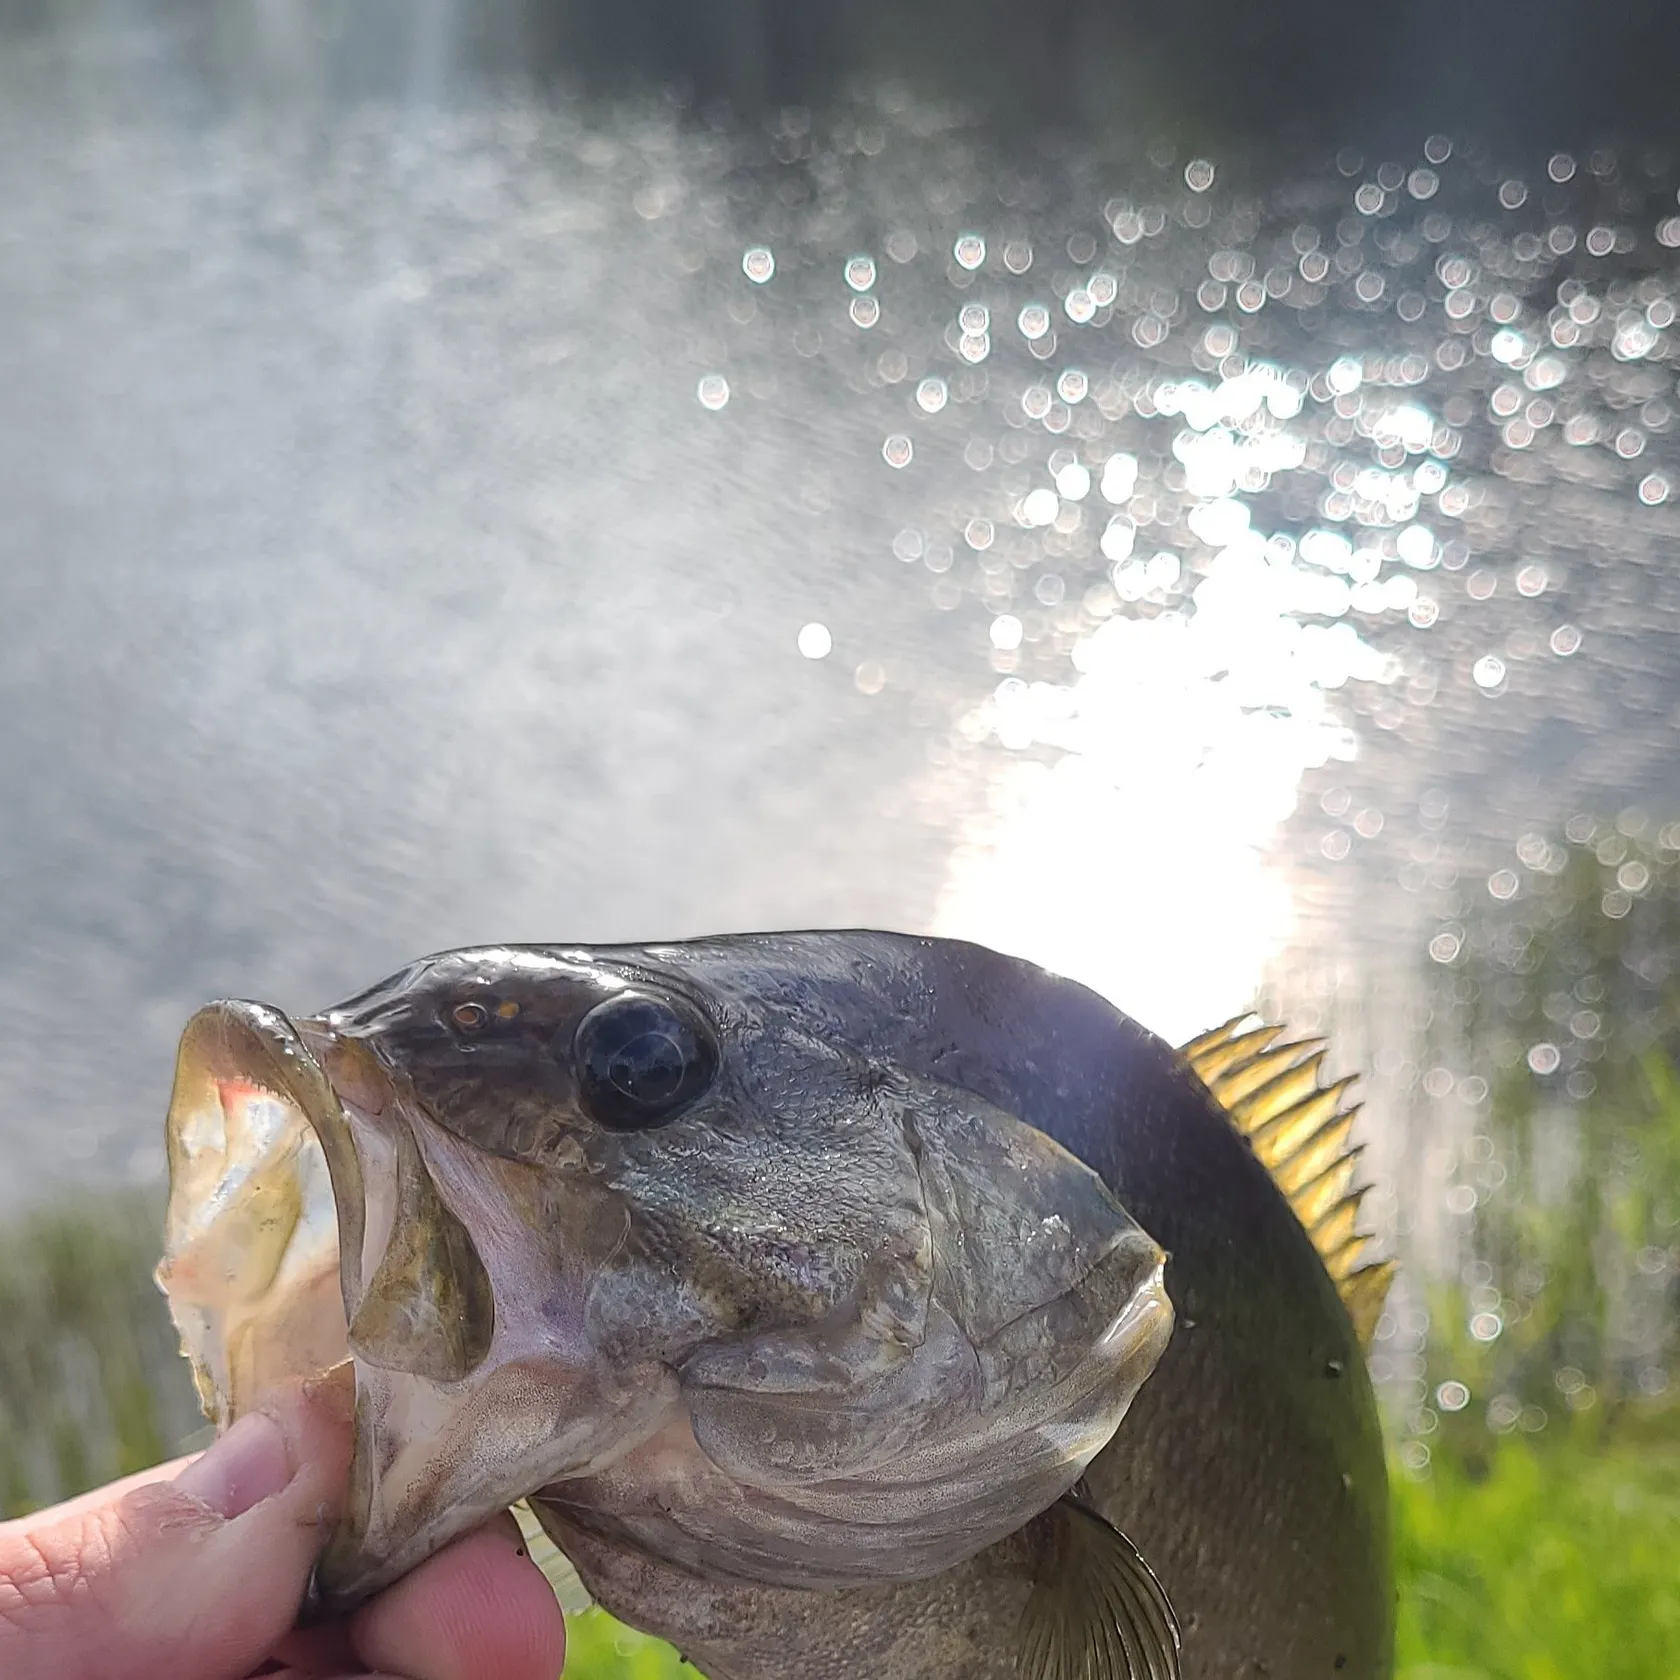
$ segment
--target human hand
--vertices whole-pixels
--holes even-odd
[[[348,1398],[342,1386],[325,1380],[248,1415],[200,1457],[168,1464],[0,1527],[0,1672],[9,1680],[244,1680],[248,1677],[384,1676],[423,1680],[558,1680],[564,1653],[564,1622],[549,1585],[525,1554],[515,1523],[507,1515],[450,1545],[350,1616],[296,1631],[293,1627],[311,1569],[338,1514],[346,1490],[351,1442]]]

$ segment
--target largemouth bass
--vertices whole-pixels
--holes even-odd
[[[1385,1465],[1363,1349],[1389,1270],[1362,1263],[1345,1082],[1321,1089],[1318,1050],[1231,1025],[1176,1051],[1079,984],[960,941],[824,931],[633,947],[496,946],[435,955],[323,1014],[294,1022],[265,1004],[215,1003],[185,1029],[168,1123],[172,1199],[160,1273],[209,1413],[223,1428],[271,1385],[352,1362],[358,1397],[349,1510],[316,1571],[323,1605],[352,1606],[488,1515],[524,1496],[599,1603],[674,1643],[713,1680],[1074,1680],[1382,1678],[1393,1666]]]

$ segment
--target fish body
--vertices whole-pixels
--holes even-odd
[[[489,1511],[523,1494],[601,1603],[629,1622],[671,1639],[713,1680],[907,1680],[1318,1676],[1382,1680],[1393,1664],[1385,1470],[1376,1412],[1353,1319],[1289,1197],[1190,1060],[1075,983],[973,945],[875,932],[739,936],[650,947],[499,947],[441,955],[296,1026],[259,1005],[217,1006],[188,1026],[171,1117],[172,1212],[163,1278],[209,1401],[225,1422],[283,1369],[353,1359],[360,1398],[352,1515],[321,1564],[328,1601],[353,1602]],[[331,1255],[319,1233],[323,1165],[338,1223]],[[335,1328],[322,1319],[334,1283],[343,1303]]]

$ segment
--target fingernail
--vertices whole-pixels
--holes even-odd
[[[278,1424],[265,1413],[251,1412],[242,1417],[201,1456],[175,1478],[176,1485],[227,1518],[237,1517],[265,1499],[281,1491],[291,1480],[292,1470],[286,1439]]]

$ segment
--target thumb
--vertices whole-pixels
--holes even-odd
[[[339,1511],[348,1471],[350,1432],[346,1394],[325,1384],[269,1398],[265,1410],[251,1412],[171,1481],[151,1482],[102,1502],[96,1497],[0,1527],[0,1672],[12,1680],[235,1680],[250,1673],[293,1625],[311,1568]]]

